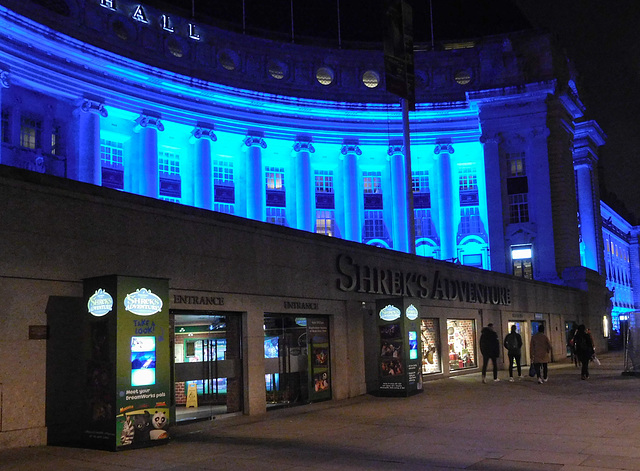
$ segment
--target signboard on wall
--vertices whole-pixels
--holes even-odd
[[[378,343],[379,384],[378,393],[384,396],[404,396],[413,394],[420,391],[422,387],[422,380],[420,368],[422,354],[420,344],[420,320],[418,308],[418,304],[407,298],[394,298],[376,301],[378,333],[377,339]]]
[[[168,437],[167,427],[170,419],[171,368],[169,326],[168,280],[161,279],[114,276],[86,279],[84,285],[88,331],[87,370],[85,442],[96,447],[106,449],[122,449],[147,446],[165,441]]]

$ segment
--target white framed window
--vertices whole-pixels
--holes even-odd
[[[316,210],[316,233],[330,236],[334,236],[335,215],[333,210]]]
[[[379,210],[364,210],[364,237],[366,240],[371,239],[377,239],[385,237],[384,230],[383,211]]]
[[[159,172],[166,175],[176,176],[180,175],[180,155],[172,152],[165,151],[161,151],[159,158]]]
[[[459,188],[461,191],[468,190],[477,190],[477,173],[475,167],[471,166],[464,166],[460,168],[458,173],[459,179]]]
[[[123,167],[123,143],[115,141],[104,139],[100,139],[100,147],[101,161],[103,166],[114,167]]]
[[[266,222],[272,223],[277,225],[286,226],[286,215],[285,208],[277,207],[266,207]]]
[[[334,193],[333,180],[333,171],[327,170],[315,170],[315,193]]]
[[[381,194],[381,172],[363,172],[364,194]]]
[[[284,177],[285,175],[284,168],[272,167],[266,167],[265,171],[266,175],[266,188],[269,190],[285,190],[285,185]]]
[[[479,208],[475,206],[471,206],[467,207],[462,207],[460,211],[461,221],[460,219],[459,233],[464,235],[473,234],[480,234],[482,231],[482,226],[479,213]]]
[[[235,214],[234,204],[218,203],[214,203],[214,211],[232,215]]]
[[[213,165],[213,176],[214,184],[220,184],[228,186],[233,184],[234,180],[234,172],[233,161],[227,160],[214,160]]]
[[[41,148],[41,144],[40,139],[41,139],[42,123],[40,120],[32,117],[23,116],[21,117],[20,138],[20,143],[21,147],[29,149],[36,149]]]
[[[431,209],[414,209],[415,229],[415,238],[434,238],[436,235],[435,228],[432,219],[431,213]]]
[[[429,180],[429,172],[425,170],[417,171],[412,172],[412,189],[414,193],[430,193]]]
[[[505,156],[507,164],[507,176],[510,177],[526,176],[525,152],[517,152],[513,153],[506,153]]]
[[[509,196],[509,223],[523,223],[529,221],[528,194],[514,194]]]

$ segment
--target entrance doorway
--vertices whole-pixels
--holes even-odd
[[[172,311],[174,356],[174,394],[176,405],[176,422],[212,418],[216,416],[242,411],[243,388],[242,383],[241,315],[200,312]]]
[[[307,403],[331,398],[329,332],[328,317],[299,317],[288,315],[280,315],[266,314],[264,320],[265,374],[267,409]]]

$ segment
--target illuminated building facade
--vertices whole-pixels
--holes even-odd
[[[23,174],[13,186],[4,168],[2,190],[12,196],[10,220],[22,211],[36,220],[32,251],[10,251],[3,274],[18,292],[38,292],[37,312],[52,313],[51,297],[78,296],[78,279],[141,270],[148,276],[170,279],[171,315],[180,320],[206,311],[207,327],[226,325],[225,351],[238,354],[224,385],[229,412],[262,413],[270,401],[288,402],[275,394],[284,377],[278,357],[269,357],[265,339],[301,339],[310,327],[328,333],[327,346],[318,347],[318,358],[331,360],[330,398],[338,399],[368,392],[373,381],[361,371],[377,371],[366,339],[379,334],[367,314],[384,295],[421,296],[431,318],[422,320],[422,339],[434,343],[429,357],[446,359],[423,365],[422,374],[447,375],[456,370],[478,371],[474,338],[488,321],[506,331],[512,322],[529,335],[537,324],[548,322],[556,352],[564,349],[567,322],[589,322],[600,347],[606,348],[605,322],[610,322],[604,276],[608,272],[597,183],[598,148],[606,138],[595,121],[586,120],[569,64],[554,51],[549,35],[527,31],[416,51],[416,110],[410,113],[412,175],[407,175],[400,105],[385,90],[382,52],[364,49],[338,50],[278,42],[235,34],[128,1],[82,0],[40,4],[9,0],[0,7],[0,164],[44,174],[42,200]],[[180,359],[202,355],[213,340],[216,361],[220,339],[185,322]],[[32,435],[21,441],[14,412],[5,412],[4,443],[43,443],[43,412],[28,425]],[[19,248],[17,233],[32,241],[33,232],[21,226],[2,235]],[[6,404],[19,403],[16,383],[3,388]],[[24,400],[41,413],[44,393],[33,392]],[[32,320],[25,309],[19,325],[44,324],[44,313]],[[308,401],[325,393],[319,381],[315,390],[296,396]],[[58,199],[69,206],[68,214],[50,215]],[[177,381],[174,389],[187,395],[188,381]],[[197,331],[201,344],[189,344],[188,335]],[[76,204],[61,181],[80,195]],[[287,344],[288,352],[312,347]],[[20,372],[32,383],[37,382],[24,367]],[[421,279],[425,286],[406,288]],[[615,233],[605,227],[604,239]]]

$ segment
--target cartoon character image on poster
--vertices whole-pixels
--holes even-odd
[[[329,356],[328,353],[328,349],[324,347],[320,347],[322,348],[315,348],[313,349],[314,355],[314,366],[326,366],[328,361]]]
[[[328,376],[327,372],[323,372],[323,373],[316,374],[314,377],[314,388],[315,392],[327,391],[329,388]]]
[[[167,439],[169,437],[165,428],[168,424],[167,413],[165,410],[155,410],[153,415],[147,410],[122,415],[122,430],[120,436],[120,445],[125,446],[138,444],[155,440]]]

